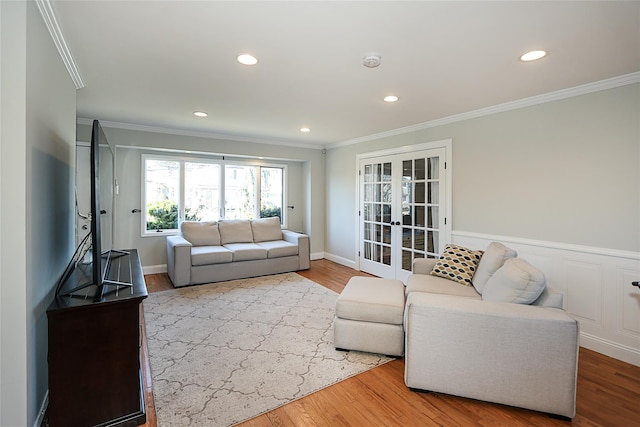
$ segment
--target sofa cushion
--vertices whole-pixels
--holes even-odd
[[[349,281],[336,300],[336,317],[350,320],[398,325],[403,324],[405,298],[403,282],[398,280],[353,276]]]
[[[192,266],[227,263],[232,261],[232,252],[221,246],[198,246],[191,248],[191,262]]]
[[[267,259],[267,249],[258,245],[254,243],[230,243],[223,246],[231,251],[233,255],[233,261],[241,261],[261,259]]]
[[[480,296],[472,286],[468,286],[440,277],[428,274],[411,274],[407,280],[407,285],[405,291],[406,295],[412,292],[417,292],[443,294],[471,298],[480,299]]]
[[[218,228],[217,222],[213,221],[184,221],[181,225],[181,231],[184,238],[194,246],[211,246],[220,245],[220,234]]]
[[[467,286],[472,286],[472,279],[483,252],[478,250],[476,251],[460,246],[451,244],[447,244],[441,257],[437,262],[430,274],[452,280]]]
[[[498,242],[491,242],[484,252],[478,264],[478,266],[472,280],[473,285],[478,293],[482,294],[482,291],[486,283],[489,279],[504,263],[508,259],[517,257],[517,252]]]
[[[298,245],[282,240],[275,240],[273,241],[267,241],[256,243],[257,245],[266,249],[267,251],[267,258],[276,258],[288,256],[294,256],[298,255]]]
[[[280,221],[279,217],[271,217],[269,218],[265,218],[253,220],[251,222],[251,226],[253,234],[253,242],[273,241],[282,240],[282,234]]]
[[[525,304],[530,304],[537,300],[545,288],[546,280],[543,273],[523,259],[513,258],[505,261],[504,265],[488,280],[483,289],[482,300]]]
[[[218,224],[220,233],[221,243],[223,245],[230,243],[253,243],[253,237],[250,220],[221,220]]]

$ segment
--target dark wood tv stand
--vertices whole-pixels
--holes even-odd
[[[108,279],[117,282],[128,283],[133,286],[120,286],[110,285],[106,287],[101,301],[94,301],[96,286],[88,286],[72,296],[57,296],[47,310],[48,326],[49,397],[48,418],[50,427],[67,426],[137,426],[146,422],[144,391],[141,381],[140,357],[141,331],[140,307],[143,299],[148,296],[137,250],[131,249],[115,258]],[[64,290],[76,287],[82,280],[86,280],[86,273],[77,268],[61,289],[60,295],[64,295]]]

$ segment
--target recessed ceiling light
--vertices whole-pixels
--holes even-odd
[[[193,114],[198,117],[206,117],[209,115],[205,112],[201,111],[195,111]]]
[[[242,54],[237,57],[238,62],[245,65],[254,65],[258,63],[258,59],[254,56],[249,54]]]
[[[307,127],[303,127],[299,130],[304,133],[308,133],[312,130],[311,129]]]
[[[384,99],[382,99],[386,102],[391,103],[398,101],[400,99],[396,96],[395,95],[391,95],[384,97]]]
[[[534,61],[542,58],[547,55],[547,52],[542,50],[536,50],[525,53],[521,57],[520,55],[520,60],[526,62]]]

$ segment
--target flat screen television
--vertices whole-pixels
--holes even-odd
[[[109,143],[98,120],[93,120],[90,148],[90,212],[87,216],[79,212],[80,216],[90,220],[90,230],[79,245],[72,259],[60,280],[57,287],[57,294],[64,290],[63,296],[85,298],[92,298],[95,302],[102,299],[109,286],[113,286],[116,290],[122,287],[131,287],[130,283],[110,279],[111,260],[128,253],[113,249],[114,171],[114,148]],[[76,282],[68,285],[64,286],[67,281]]]

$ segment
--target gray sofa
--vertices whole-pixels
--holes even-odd
[[[279,217],[254,220],[221,220],[217,222],[196,222],[186,221],[181,224],[181,235],[167,237],[167,268],[169,276],[175,287],[245,278],[308,269],[310,264],[310,247],[308,235],[281,229]]]
[[[405,384],[412,389],[433,391],[530,409],[570,418],[575,416],[576,386],[578,362],[579,332],[578,323],[562,309],[562,295],[555,293],[546,286],[544,275],[504,245],[494,242],[481,255],[476,271],[465,278],[458,267],[466,260],[415,259],[413,274],[409,277],[405,291],[406,301],[404,316],[405,340]]]

